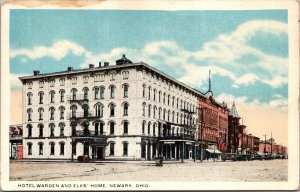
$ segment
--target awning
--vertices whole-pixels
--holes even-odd
[[[207,152],[212,153],[221,154],[222,152],[218,150],[208,149],[206,149]]]

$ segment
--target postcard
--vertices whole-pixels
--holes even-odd
[[[54,1],[3,1],[1,7],[1,184],[2,191],[56,191],[177,190],[295,190],[299,188],[299,3],[291,0],[251,1],[226,0],[198,1]]]

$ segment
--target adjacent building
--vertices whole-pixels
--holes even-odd
[[[10,159],[22,159],[23,157],[23,144],[22,140],[23,132],[23,128],[22,124],[18,124],[14,125],[10,125],[9,128],[9,149]]]
[[[205,96],[201,93],[143,62],[133,63],[124,56],[111,66],[106,62],[97,66],[90,64],[88,69],[75,70],[70,67],[65,71],[43,74],[38,71],[34,71],[34,75],[19,77],[23,85],[23,135],[24,159],[75,159],[83,155],[96,159],[149,160],[158,157],[162,157],[166,159],[183,159],[195,157],[195,144],[198,139],[198,123],[199,111],[197,110],[199,97]],[[225,133],[226,125],[220,131]],[[214,133],[219,136],[219,132]]]

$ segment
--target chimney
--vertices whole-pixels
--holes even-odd
[[[68,67],[68,71],[73,71],[73,67]]]
[[[100,65],[102,65],[100,61],[99,63],[99,67],[103,67]]]
[[[105,67],[109,66],[109,62],[104,62],[104,67]]]
[[[33,71],[34,75],[34,76],[39,75],[40,71],[36,70],[37,71]]]
[[[89,64],[89,68],[92,69],[90,68],[94,68],[94,64]]]

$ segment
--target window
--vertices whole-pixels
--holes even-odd
[[[109,74],[110,78],[110,81],[114,81],[115,79],[115,77],[116,73],[111,73]]]
[[[72,84],[77,84],[77,77],[72,77],[71,80]]]
[[[170,121],[170,109],[168,112],[168,116],[167,120]]]
[[[43,143],[39,143],[39,155],[43,155],[43,146],[44,144]]]
[[[28,121],[32,121],[32,109],[28,109],[27,112],[28,117]]]
[[[106,89],[102,86],[101,88],[100,86],[100,99],[104,99],[104,90]]]
[[[27,143],[28,147],[28,155],[32,155],[32,143]]]
[[[60,120],[63,120],[64,118],[64,113],[65,109],[62,105],[62,107],[60,107]]]
[[[43,100],[44,92],[39,92],[39,104],[43,104]]]
[[[115,123],[114,122],[110,122],[110,134],[113,135],[114,133],[114,129]]]
[[[128,105],[129,107],[128,103],[124,103],[124,104],[123,108],[124,107],[123,111],[123,115],[126,116],[128,116]]]
[[[163,120],[165,120],[165,119],[166,115],[165,117],[166,113],[166,109],[164,109],[163,114]]]
[[[76,96],[77,90],[76,89],[72,89],[71,92],[72,96],[71,100],[76,100]]]
[[[142,134],[146,133],[145,132],[145,126],[146,122],[144,121],[143,120],[142,127]]]
[[[129,78],[129,71],[124,71],[123,73],[122,71],[123,77],[124,81],[125,80]]]
[[[123,155],[126,156],[128,155],[128,143],[124,142],[126,143],[123,143]]]
[[[64,123],[62,123],[59,125],[60,129],[60,137],[64,137],[64,127],[65,127]]]
[[[156,124],[153,124],[153,135],[154,137],[156,133],[155,132],[155,128]]]
[[[159,108],[159,119],[161,119],[161,110],[163,109]]]
[[[146,104],[144,102],[142,105],[142,115],[145,116],[145,108]]]
[[[59,79],[60,85],[60,86],[64,86],[65,84],[65,78],[61,78]]]
[[[161,91],[159,91],[159,102],[161,102]]]
[[[165,104],[165,98],[166,94],[164,92],[163,97],[163,104]]]
[[[113,156],[114,156],[114,147],[115,143],[110,143],[110,154],[108,155]]]
[[[100,88],[96,87],[94,89],[95,100],[99,99],[100,98],[99,89]]]
[[[115,87],[116,86],[112,85],[110,87],[110,97],[111,99],[115,98]]]
[[[83,90],[84,94],[84,100],[88,100],[88,88],[84,88]]]
[[[50,109],[50,120],[54,120],[54,113],[55,109],[56,108],[52,107]]]
[[[168,95],[167,102],[168,105],[170,105],[170,95]]]
[[[179,98],[177,98],[177,103],[176,101],[177,106],[177,110],[179,106]]]
[[[72,150],[74,155],[76,155],[76,142],[73,143],[72,141]]]
[[[89,106],[86,104],[82,106],[84,114],[83,113],[84,117],[88,117],[89,115]]]
[[[83,83],[88,83],[88,81],[89,77],[87,76],[83,76]]]
[[[153,100],[156,101],[156,89],[154,89],[153,94]]]
[[[50,80],[50,87],[54,87],[55,85],[55,80]]]
[[[177,123],[179,123],[179,113],[177,113]]]
[[[148,135],[150,135],[151,123],[150,121],[148,124]]]
[[[39,129],[39,137],[43,137],[43,130],[44,126],[41,124],[38,125]]]
[[[39,108],[38,110],[39,114],[39,121],[43,120],[43,115],[44,109],[43,108]]]
[[[175,98],[176,97],[172,97],[172,107],[174,107],[174,104],[175,100],[174,102]]]
[[[148,90],[148,98],[150,101],[151,97],[151,87],[149,87]]]
[[[126,84],[123,85],[124,93],[124,98],[127,98],[128,96],[128,85]]]
[[[31,82],[27,82],[27,85],[28,89],[32,89],[32,87],[33,83]]]
[[[27,94],[28,98],[28,105],[32,105],[32,98],[33,94],[30,92]]]
[[[103,116],[103,110],[104,106],[101,104],[96,104],[95,107],[95,112],[96,116],[102,118]]]
[[[65,91],[64,90],[60,90],[60,102],[64,102],[65,95]]]
[[[145,93],[146,95],[145,91],[146,93],[146,85],[143,85],[143,98],[145,98]]]
[[[113,117],[115,114],[115,104],[111,103],[113,104],[110,104],[110,117]]]
[[[173,110],[172,115],[172,122],[174,123],[175,116],[175,112]]]
[[[55,93],[56,92],[52,91],[50,93],[50,103],[54,103]]]
[[[54,124],[51,123],[49,126],[50,126],[50,137],[54,137]]]
[[[124,134],[128,134],[128,122],[126,120],[123,124]]]
[[[50,144],[50,155],[54,155],[55,153],[55,145],[52,141]]]
[[[151,104],[149,104],[148,107],[148,117],[151,117]]]
[[[76,118],[76,111],[77,109],[76,105],[73,105],[71,108],[71,116],[72,118]]]
[[[32,125],[30,123],[28,126],[27,124],[28,132],[28,137],[32,137]]]
[[[64,155],[64,148],[65,144],[66,143],[62,142],[60,144],[60,155]]]
[[[44,81],[39,81],[39,88],[43,88],[44,86]]]
[[[153,108],[153,116],[154,120],[156,117],[156,113],[157,107],[155,105]]]

